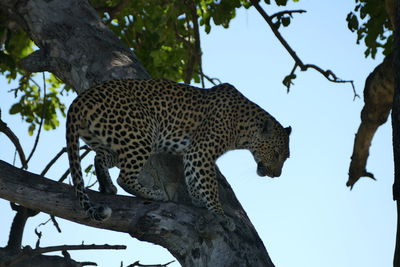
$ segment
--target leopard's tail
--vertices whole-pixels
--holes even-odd
[[[108,207],[96,205],[91,202],[85,190],[80,161],[79,150],[79,141],[78,124],[79,120],[73,113],[70,108],[67,116],[66,131],[67,152],[68,154],[70,171],[75,189],[76,195],[79,200],[80,205],[84,210],[90,217],[91,219],[99,221],[105,221],[111,216],[112,210]]]

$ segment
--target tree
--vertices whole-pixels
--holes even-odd
[[[46,179],[38,180],[34,175],[12,168],[3,162],[2,169],[2,197],[13,202],[17,202],[28,208],[39,210],[74,221],[96,227],[126,232],[140,239],[156,243],[165,247],[185,266],[196,264],[204,265],[205,261],[214,266],[232,265],[273,266],[265,249],[253,227],[223,176],[219,175],[221,196],[228,210],[233,213],[242,214],[236,223],[240,231],[228,232],[219,224],[206,225],[211,220],[206,212],[191,206],[184,185],[181,159],[170,156],[161,155],[152,159],[148,165],[160,172],[155,176],[164,177],[162,182],[167,190],[177,197],[181,205],[170,203],[155,203],[148,205],[146,200],[135,200],[134,209],[126,213],[123,209],[119,216],[118,207],[129,206],[125,197],[120,200],[125,204],[114,205],[119,201],[115,199],[106,200],[116,212],[112,219],[103,224],[87,221],[85,215],[76,210],[76,202],[68,187],[67,191],[62,192],[63,184],[50,184],[47,191],[65,195],[60,206],[54,206],[57,197],[49,202],[43,199],[44,195],[33,188],[29,188],[29,183],[45,185]],[[32,39],[39,49],[21,60],[21,67],[30,73],[45,71],[52,72],[79,93],[99,82],[110,79],[137,78],[149,78],[149,74],[138,61],[134,54],[121,43],[109,29],[105,27],[95,11],[87,2],[77,1],[61,1],[45,2],[23,1],[16,3],[12,1],[2,1],[1,5]],[[33,118],[37,113],[44,118],[44,126],[55,127],[58,121],[42,115],[52,106],[52,111],[57,108],[64,109],[61,105],[57,105],[57,96],[53,96],[51,104],[41,103],[34,112],[27,114],[24,109],[32,107],[23,106],[22,102],[15,104],[11,111],[27,117],[27,121],[32,123],[30,130],[33,131],[36,124]],[[7,179],[19,177],[25,177],[23,194],[18,196],[12,186],[15,181]],[[145,181],[153,180],[152,173],[148,171],[144,173]],[[183,75],[191,78],[194,74],[194,66]],[[12,262],[16,251],[13,251],[8,260]],[[25,85],[25,89],[35,91],[33,86]],[[36,196],[38,197],[22,200],[22,196]],[[102,51],[101,57],[92,51]],[[10,77],[16,74],[15,68],[13,73],[9,73]],[[2,55],[12,61],[9,55]],[[73,202],[69,204],[66,202],[69,198]],[[40,203],[49,205],[40,207]],[[218,254],[214,251],[225,251]],[[175,218],[172,222],[169,218]],[[126,216],[132,214],[131,218]]]
[[[151,6],[137,1],[133,4],[123,1],[110,6],[97,2],[92,2],[98,11],[106,11],[103,18],[111,29],[117,33],[126,32],[124,40],[135,40],[127,46],[135,48],[135,52],[141,59],[146,69],[142,68],[130,52],[124,47],[100,24],[101,38],[91,40],[98,32],[92,30],[90,35],[85,36],[87,43],[73,42],[80,40],[71,34],[76,27],[68,27],[69,23],[63,23],[64,28],[43,28],[40,21],[36,21],[35,18],[51,18],[45,14],[51,12],[59,13],[59,2],[53,2],[54,9],[40,7],[41,2],[33,4],[27,1],[22,1],[17,4],[7,1],[2,1],[1,5],[6,7],[13,20],[8,20],[9,15],[6,16],[9,27],[3,33],[7,40],[6,45],[14,54],[2,53],[3,62],[8,65],[2,68],[12,80],[19,73],[23,74],[20,80],[21,86],[16,92],[26,94],[29,105],[25,105],[26,101],[19,101],[10,112],[21,114],[30,125],[31,134],[43,122],[45,129],[56,128],[58,119],[52,115],[59,109],[63,112],[64,108],[56,94],[48,94],[45,102],[40,95],[34,83],[30,82],[31,72],[47,70],[52,72],[68,84],[67,90],[72,87],[79,92],[100,81],[118,77],[148,77],[147,71],[154,77],[166,77],[171,79],[188,81],[192,78],[198,82],[207,78],[202,71],[199,32],[198,25],[189,23],[187,21],[197,22],[196,14],[205,26],[206,31],[210,30],[210,20],[227,27],[235,9],[246,2],[232,1],[222,1],[220,5],[214,2],[201,8],[195,14],[192,6],[181,6],[183,10],[172,8],[173,4],[166,5],[175,12],[173,16],[163,16],[164,6]],[[166,190],[174,192],[178,190],[179,202],[188,203],[184,188],[180,187],[182,178],[173,176],[172,181],[162,181],[165,187],[178,184]],[[159,155],[149,163],[154,166],[165,166],[160,169],[165,171],[167,166],[175,166],[179,170],[179,159]],[[152,26],[165,24],[175,28],[171,37],[162,39]],[[98,58],[93,56],[93,44],[97,44],[105,52],[113,44],[118,48],[119,54],[106,53],[104,57]],[[32,50],[25,31],[28,32],[40,49],[22,61],[20,67],[15,69],[16,61],[28,55]],[[272,16],[275,20],[275,27],[288,25],[292,14],[282,12],[279,16]],[[126,22],[124,18],[133,19],[125,15],[134,13],[138,10],[145,10],[147,15],[151,17],[150,22],[144,20],[144,16],[136,16],[138,23]],[[242,223],[247,232],[244,236],[252,236],[259,241],[248,219],[244,216]],[[231,198],[231,193],[227,193],[228,200],[223,200],[235,209],[245,214],[236,200]],[[84,11],[74,9],[75,17],[82,18],[89,14],[91,20],[96,16],[94,11],[86,8],[85,16],[79,16]],[[206,217],[200,210],[191,211],[192,207],[188,207],[183,217],[196,218],[198,212]],[[15,177],[15,169],[3,164],[4,176]],[[32,201],[16,199],[13,194],[6,197],[27,206],[32,205]],[[59,82],[52,76],[51,81],[51,92],[58,91]],[[289,86],[294,77],[294,70],[284,79],[285,85]],[[115,209],[120,206],[116,199],[104,201]],[[221,176],[222,191],[230,192],[229,186]],[[164,242],[158,234],[147,238],[154,242]],[[269,259],[262,245],[260,246],[261,256],[256,258]],[[139,220],[142,227],[150,227],[147,216],[143,221]],[[143,208],[155,209],[155,206],[146,206],[144,202],[135,204]],[[16,19],[18,25],[24,25],[25,32],[12,23]],[[171,251],[181,263],[188,259],[179,258],[175,251]],[[59,20],[65,16],[53,16],[57,20],[54,25],[59,26]],[[170,210],[175,212],[180,210],[169,203]],[[166,62],[176,62],[177,66],[167,66]],[[172,44],[168,43],[172,38],[180,41]],[[111,71],[104,72],[105,66],[111,66]],[[192,224],[199,228],[201,233],[203,225]],[[286,4],[286,1],[276,1],[277,4]],[[170,173],[180,173],[173,168]],[[200,255],[208,254],[200,249]],[[83,50],[76,51],[75,47],[81,47]],[[220,234],[222,230],[219,227],[216,231]],[[56,207],[52,207],[52,212],[56,212]],[[132,31],[131,24],[137,27]],[[6,170],[10,170],[12,174],[8,175]],[[74,200],[66,196],[65,200]],[[55,187],[51,192],[58,192]],[[62,211],[58,216],[65,216]],[[78,29],[86,29],[83,25]],[[187,257],[195,257],[193,253]],[[47,36],[50,31],[53,35]],[[28,70],[27,75],[23,69]],[[24,195],[37,195],[32,193]],[[70,43],[64,43],[67,39]],[[74,55],[72,61],[70,55]],[[330,73],[324,72],[330,77]],[[148,176],[143,180],[149,180]],[[161,173],[162,177],[167,176]]]

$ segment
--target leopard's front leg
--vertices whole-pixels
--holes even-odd
[[[198,206],[204,206],[209,210],[218,216],[222,217],[224,226],[232,231],[236,228],[233,219],[225,215],[221,204],[219,198],[218,184],[216,176],[215,163],[211,156],[209,158],[205,152],[198,151],[195,149],[191,149],[183,156],[185,174],[185,178],[189,193],[194,204]]]

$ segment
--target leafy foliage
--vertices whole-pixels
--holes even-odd
[[[357,33],[357,45],[363,39],[367,48],[365,51],[365,56],[375,58],[378,48],[382,49],[384,55],[388,55],[392,51],[393,35],[390,22],[385,7],[385,1],[379,0],[355,0],[356,4],[354,11],[349,13],[346,19],[350,30]]]

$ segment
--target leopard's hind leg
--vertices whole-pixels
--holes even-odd
[[[99,191],[106,194],[117,194],[117,189],[114,185],[111,179],[108,169],[116,166],[117,160],[117,155],[110,151],[100,149],[96,151],[96,155],[94,159],[94,163],[96,174],[99,184]]]
[[[157,189],[148,188],[139,183],[138,177],[143,168],[144,165],[150,156],[152,152],[151,138],[147,136],[143,133],[136,135],[136,139],[125,145],[125,147],[121,149],[121,153],[119,153],[119,164],[120,172],[119,176],[117,180],[118,184],[127,192],[134,195],[145,198],[155,200],[167,200],[166,194],[162,191]]]

